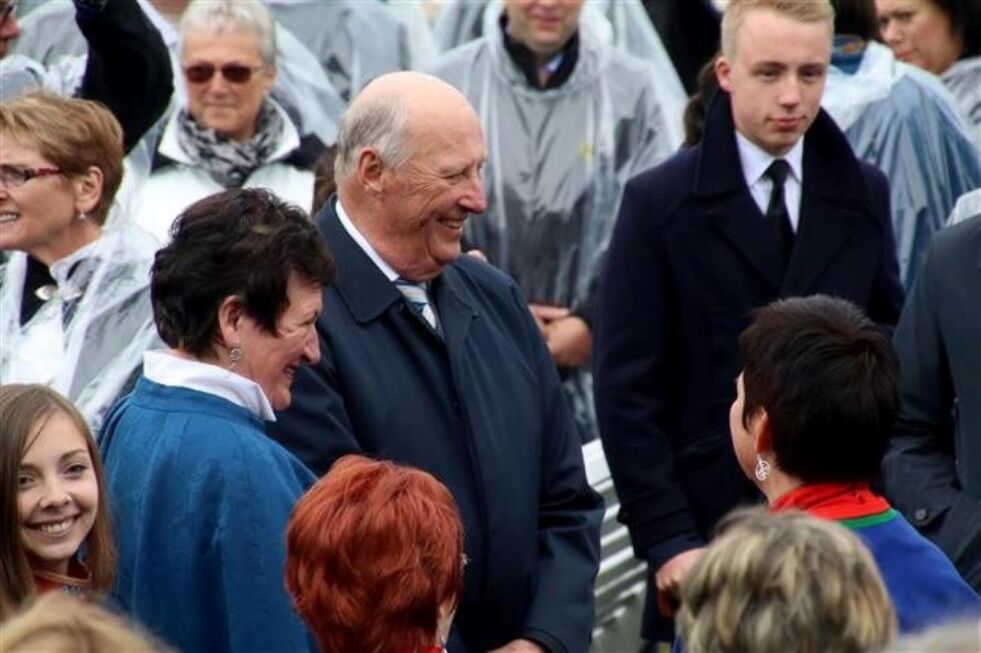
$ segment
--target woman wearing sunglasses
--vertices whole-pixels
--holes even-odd
[[[109,111],[95,102],[40,92],[0,104],[0,250],[10,252],[5,265],[0,266],[0,383],[41,383],[52,387],[75,403],[93,430],[97,430],[109,406],[136,375],[144,349],[158,341],[152,321],[148,275],[156,243],[150,236],[118,219],[104,226],[123,176],[123,143],[121,126]]]
[[[288,113],[269,96],[276,77],[274,24],[267,9],[257,0],[193,0],[184,12],[180,24],[179,60],[186,92],[186,106],[177,107],[168,120],[154,160],[153,170],[145,187],[136,220],[163,243],[169,242],[169,228],[178,214],[193,202],[226,189],[248,187],[266,187],[283,199],[309,211],[312,207],[314,176],[311,170],[324,146],[314,135],[301,138]]]

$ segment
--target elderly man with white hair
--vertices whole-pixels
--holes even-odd
[[[465,525],[467,558],[463,594],[447,650],[455,652],[586,652],[594,617],[593,583],[598,567],[602,500],[587,484],[578,434],[545,344],[515,282],[473,256],[460,256],[463,225],[487,206],[480,175],[487,153],[478,115],[461,93],[438,79],[418,73],[393,73],[379,78],[362,90],[341,122],[337,164],[338,193],[316,219],[338,262],[338,282],[324,291],[325,312],[317,321],[322,354],[319,365],[297,371],[290,410],[280,413],[270,433],[318,473],[324,473],[339,456],[360,451],[424,469],[440,479],[453,493]]]

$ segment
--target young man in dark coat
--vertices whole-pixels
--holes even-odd
[[[737,504],[758,499],[756,492],[740,472],[728,443],[728,413],[739,368],[737,336],[749,323],[753,309],[781,297],[822,293],[851,299],[880,324],[894,325],[903,300],[889,213],[888,186],[881,172],[856,160],[848,143],[819,105],[831,56],[833,12],[827,0],[732,0],[727,8],[722,27],[723,53],[715,67],[721,89],[709,106],[702,143],[635,177],[627,184],[601,285],[594,359],[596,400],[601,434],[622,507],[619,518],[629,527],[635,554],[648,562],[654,589],[666,596],[675,592],[718,519]],[[661,639],[672,635],[648,602],[644,636]]]

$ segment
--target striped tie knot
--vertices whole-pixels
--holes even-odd
[[[395,285],[409,304],[413,311],[422,316],[433,329],[438,331],[438,327],[436,317],[428,298],[428,294],[425,286],[420,283],[415,283],[400,277],[395,280]]]

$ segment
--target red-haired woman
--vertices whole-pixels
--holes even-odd
[[[323,653],[362,651],[366,653],[432,653],[443,651],[461,591],[463,579],[462,527],[456,504],[445,486],[426,472],[350,454],[342,458],[296,505],[287,529],[288,551],[286,581],[295,606],[315,634]]]

